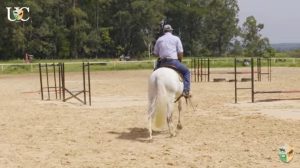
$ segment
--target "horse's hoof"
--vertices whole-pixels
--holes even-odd
[[[177,129],[181,130],[183,128],[181,124],[179,122],[177,125]]]
[[[147,141],[150,142],[148,143],[153,142],[153,140],[152,136],[147,139]]]
[[[171,133],[170,135],[171,139],[172,137],[176,137],[176,133]]]

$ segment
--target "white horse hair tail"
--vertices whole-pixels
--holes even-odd
[[[154,117],[155,127],[159,128],[163,128],[161,127],[165,126],[167,117],[167,102],[168,100],[166,90],[163,84],[160,80],[156,78],[155,84],[156,86],[157,95],[155,99],[155,103],[153,105],[155,106],[154,111]]]

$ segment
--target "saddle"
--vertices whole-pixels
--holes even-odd
[[[183,76],[178,70],[175,66],[169,64],[165,64],[163,65],[158,68],[158,69],[163,67],[173,69],[178,75],[180,81],[183,82]],[[185,99],[187,104],[187,100],[191,98],[191,97],[190,95],[186,96],[182,93],[180,96],[175,99],[174,103],[177,103],[183,96]]]
[[[165,64],[161,65],[158,69],[163,67],[172,69],[178,74],[179,78],[180,81],[183,82],[183,76],[175,66],[170,64]]]
[[[170,59],[158,59],[159,65],[160,66],[156,69],[162,68],[163,67],[173,69],[178,75],[180,83],[181,82],[183,82],[183,76],[181,72],[176,68],[177,67],[173,65],[168,63],[168,60]],[[187,102],[187,99],[191,98],[191,95],[187,94],[189,95],[185,95],[183,92],[178,98],[176,98],[175,102],[173,103],[175,103],[182,97],[184,97],[186,100]],[[156,70],[155,68],[154,72]]]

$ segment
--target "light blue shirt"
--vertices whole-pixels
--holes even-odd
[[[176,59],[178,59],[177,53],[183,53],[183,47],[180,39],[176,36],[169,32],[167,32],[157,40],[155,45],[153,53],[161,58]]]

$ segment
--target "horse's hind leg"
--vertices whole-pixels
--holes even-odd
[[[168,110],[167,121],[169,130],[170,136],[176,136],[176,131],[175,131],[172,119],[173,105],[173,103],[168,103]]]
[[[152,118],[150,115],[149,120],[149,139],[152,140]]]
[[[149,138],[151,141],[152,137],[152,121],[154,113],[154,99],[151,99],[151,104],[149,104],[148,115],[149,129],[148,127],[149,133]]]
[[[171,136],[176,136],[176,132],[175,132],[173,123],[172,119],[172,115],[169,117],[168,115],[167,119],[169,130],[170,136],[173,137]]]
[[[155,97],[152,92],[149,92],[149,101],[148,110],[148,114],[149,128],[148,127],[149,131],[149,139],[152,140],[152,120],[154,115],[155,107]]]
[[[179,113],[178,118],[177,129],[182,129],[182,124],[181,126],[180,117],[182,116],[180,116],[182,109],[182,103],[181,98],[178,102],[178,111]]]
[[[149,106],[148,116],[149,124],[149,129],[148,127],[149,133],[149,139],[152,140],[152,124],[153,114],[154,116],[153,112],[154,112],[153,106],[151,103]]]

